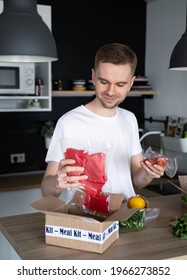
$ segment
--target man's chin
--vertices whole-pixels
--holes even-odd
[[[120,103],[111,103],[101,102],[101,104],[102,104],[104,108],[108,109],[112,109],[116,108],[119,104]]]

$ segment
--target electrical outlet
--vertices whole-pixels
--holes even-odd
[[[10,156],[10,160],[11,164],[22,163],[26,162],[25,161],[25,153],[20,153],[18,154],[11,154]]]

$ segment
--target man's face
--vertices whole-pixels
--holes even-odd
[[[130,65],[127,64],[123,65],[117,65],[110,63],[100,63],[97,69],[96,70],[92,69],[92,76],[93,84],[95,85],[96,97],[100,102],[104,108],[108,109],[112,109],[118,106],[125,98],[130,89],[133,84],[135,77],[132,76],[131,69]]]

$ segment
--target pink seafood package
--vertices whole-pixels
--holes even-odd
[[[150,147],[145,151],[144,156],[144,162],[149,161],[150,163],[159,165],[163,167],[165,167],[165,173],[168,177],[172,178],[175,176],[178,167],[176,158],[169,158],[165,156],[164,155],[157,152],[153,151],[151,147]]]

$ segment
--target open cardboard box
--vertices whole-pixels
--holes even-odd
[[[187,175],[182,175],[178,176],[178,177],[181,189],[181,202],[184,207],[187,208]]]
[[[80,210],[79,208],[74,207],[70,209],[64,201],[52,196],[45,197],[31,204],[32,207],[45,214],[45,239],[47,244],[70,248],[99,253],[103,253],[113,242],[119,238],[119,220],[126,220],[135,213],[138,209],[128,209],[125,203],[123,205],[122,203],[124,196],[120,194],[111,194],[110,213],[106,218],[99,218],[95,216],[88,215]]]

